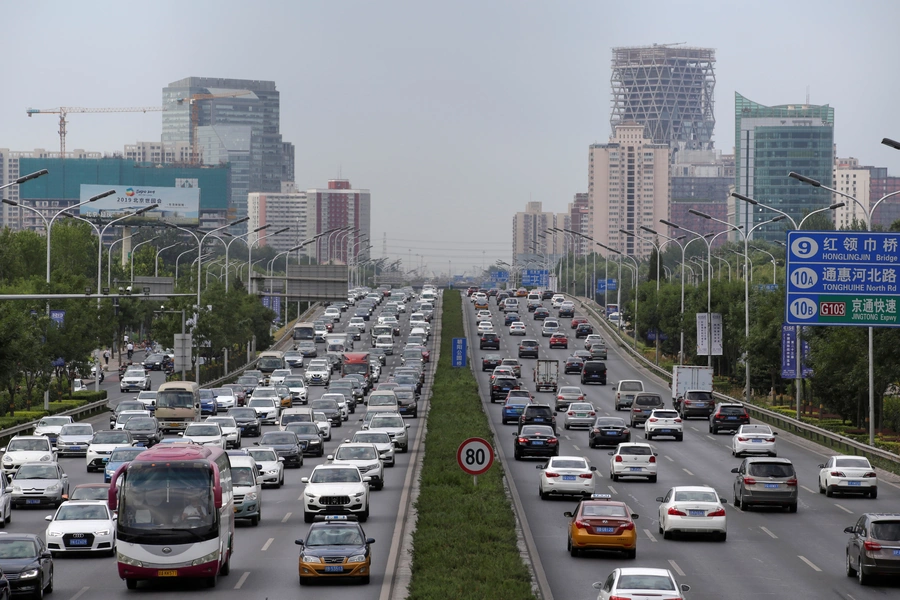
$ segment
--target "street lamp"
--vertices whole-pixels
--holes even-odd
[[[122,216],[111,221],[102,228],[99,236],[98,249],[97,287],[98,293],[101,287],[102,267],[102,252],[103,246],[102,242],[106,229],[118,222],[140,215],[156,207],[153,205],[149,205],[140,208],[133,213]],[[111,262],[111,254],[110,256],[110,264]],[[111,250],[112,244],[110,247],[110,252]]]
[[[96,224],[89,220],[85,218],[68,212],[64,212],[61,216],[84,222],[90,225],[94,231],[99,237],[99,228]]]
[[[290,230],[290,227],[285,227],[276,231],[256,238],[248,243],[248,264],[250,265],[248,269],[248,280],[247,289],[249,290],[251,286],[252,268],[254,262],[252,259],[252,250],[254,245],[258,245],[260,241],[269,237],[281,234]]]
[[[270,224],[265,224],[247,232],[233,237],[225,246],[226,250],[225,255],[225,264],[226,268],[225,273],[225,286],[226,294],[229,290],[229,269],[228,271],[230,245],[236,240],[241,239],[252,234],[262,231],[270,227]]]
[[[132,286],[134,283],[134,258],[137,250],[140,246],[154,241],[160,237],[157,235],[147,240],[140,242],[132,247],[130,260],[131,264],[131,280]]]
[[[231,223],[215,228],[206,233],[200,240],[198,246],[198,270],[197,293],[197,306],[199,311],[201,300],[201,285],[202,263],[202,245],[207,237],[216,232],[221,231],[229,227],[249,221],[250,217],[246,216]],[[198,375],[199,373],[199,365],[198,367]]]
[[[728,270],[728,281],[731,282],[732,278],[731,270],[729,261],[717,255],[713,255],[713,258],[715,258],[721,262],[724,262]],[[721,280],[721,263],[719,266],[719,272],[718,279]]]
[[[47,233],[46,272],[46,283],[50,284],[50,271],[51,267],[50,263],[51,249],[51,231],[53,223],[58,216],[71,210],[104,198],[116,193],[116,189],[111,189],[92,197],[87,200],[61,210],[55,213],[46,226]],[[98,281],[99,284],[99,276]],[[98,290],[99,293],[99,285]]]
[[[46,169],[43,169],[20,177],[13,181],[3,185],[0,185],[0,190],[8,188],[15,185],[20,185],[30,180],[32,180],[47,174],[50,172]],[[19,205],[14,201],[8,201],[4,199],[2,202],[15,206]]]
[[[179,265],[180,259],[183,255],[197,250],[192,248],[179,254],[176,259],[175,266],[175,283],[177,286]]]
[[[748,246],[753,249],[763,253],[769,256],[771,260],[771,263],[773,267],[773,285],[777,284],[776,283],[777,271],[777,264],[774,255],[767,251],[757,246],[752,245]]]
[[[154,277],[158,277],[158,271],[159,257],[162,252],[166,250],[177,246],[181,244],[181,242],[175,242],[175,243],[160,249],[156,252],[155,260],[154,265]]]

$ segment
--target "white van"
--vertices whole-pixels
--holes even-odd
[[[234,519],[249,519],[253,526],[257,526],[261,518],[262,484],[263,480],[256,461],[251,456],[230,455],[231,473],[234,498]]]
[[[622,408],[630,408],[636,394],[644,391],[644,386],[642,380],[621,380],[615,386],[615,395],[614,399],[615,407],[618,412]]]
[[[504,312],[518,312],[519,306],[517,298],[506,298],[503,302],[503,308]]]
[[[295,408],[287,408],[283,409],[278,422],[278,429],[283,432],[288,424],[296,422],[314,422],[312,409],[307,407],[299,407]]]

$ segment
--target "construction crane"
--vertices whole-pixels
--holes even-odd
[[[198,141],[199,113],[199,101],[220,98],[231,98],[252,94],[247,90],[240,91],[221,94],[195,94],[187,98],[178,99],[177,103],[182,105],[187,101],[190,106],[191,142],[192,147],[191,154],[191,163],[196,165],[199,161]]]
[[[27,116],[30,117],[36,114],[59,114],[60,157],[64,159],[65,155],[66,123],[67,125],[66,115],[70,113],[110,113],[133,112],[143,112],[141,113],[164,111],[165,107],[157,106],[155,107],[134,107],[112,108],[94,108],[72,107],[63,107],[48,109],[40,109],[28,108],[26,111]]]

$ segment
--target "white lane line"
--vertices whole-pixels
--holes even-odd
[[[682,470],[689,475],[693,476],[694,474],[690,471],[684,468]]]
[[[778,537],[771,531],[765,527],[760,525],[760,529],[774,539],[778,539]]]
[[[305,498],[302,495],[296,500],[301,501]]]
[[[707,434],[707,437],[712,440],[715,440],[716,438],[715,436]]]
[[[814,494],[817,492],[811,489],[803,485],[799,486],[806,491]]]
[[[664,455],[664,459],[665,458],[671,462],[675,462],[674,461],[670,456],[666,455]]]
[[[692,430],[699,431],[699,429],[698,428],[694,426],[690,426]]]
[[[653,542],[657,542],[657,540],[654,536],[649,529],[644,529],[644,531],[648,538]]]
[[[608,488],[612,494],[618,494],[618,493],[614,487],[610,485],[609,484]]]
[[[234,587],[234,589],[241,589],[246,580],[250,574],[250,572],[244,572]]]
[[[580,451],[580,449],[577,445],[573,445],[573,447],[576,451]]]
[[[822,570],[809,560],[806,557],[798,555],[798,559],[799,558],[816,572],[821,572]]]
[[[669,563],[673,568],[679,575],[680,576],[684,577],[685,575],[684,571],[682,570],[674,560],[668,560]]]
[[[570,436],[568,435],[564,435],[565,439],[570,440],[571,440]]]
[[[77,600],[87,592],[90,588],[88,587],[83,587],[80,591],[70,598],[70,600]]]
[[[292,514],[291,512],[288,512],[283,518],[281,522],[284,523],[285,523],[288,521]]]
[[[262,552],[266,551],[274,541],[274,538],[269,538],[266,543],[265,543],[261,549]]]
[[[853,514],[853,511],[852,511],[841,505],[836,503],[833,505],[837,507],[842,510],[843,510],[848,513]]]

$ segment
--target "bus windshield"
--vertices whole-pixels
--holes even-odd
[[[284,369],[284,364],[283,359],[279,357],[259,357],[257,364],[258,368],[263,371],[273,371],[277,369]]]
[[[314,339],[314,326],[311,324],[301,324],[294,327],[293,334],[293,340],[310,340]]]
[[[343,374],[360,374],[365,376],[369,374],[369,367],[368,363],[344,363],[343,368]]]
[[[183,390],[171,390],[169,391],[161,391],[157,393],[156,405],[157,409],[164,408],[193,408],[194,402],[193,394],[189,391]]]
[[[199,463],[164,467],[131,463],[121,490],[118,517],[119,540],[129,541],[129,537],[150,533],[181,532],[191,532],[192,541],[198,541],[217,534],[216,519],[217,512],[214,506],[212,474],[207,463]]]

